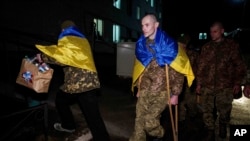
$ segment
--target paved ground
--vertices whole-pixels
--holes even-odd
[[[127,141],[129,137],[133,131],[134,121],[135,113],[134,115],[136,99],[130,92],[128,87],[130,80],[116,78],[116,80],[111,83],[107,83],[101,90],[100,97],[100,107],[102,115],[106,125],[111,137],[112,141]],[[22,138],[27,141],[44,141],[44,131],[41,125],[43,125],[43,114],[44,107],[39,107],[35,111],[33,107],[34,115],[30,117],[32,118],[27,120],[24,125],[22,125],[14,121],[19,121],[25,120],[25,116],[32,112],[26,112],[18,116],[13,116],[4,120],[1,119],[1,123],[6,125],[7,129],[11,130],[19,124],[21,127],[20,129],[16,128],[16,130],[9,136],[15,139],[9,139],[18,141]],[[58,120],[57,114],[54,108],[53,97],[51,95],[48,101],[48,126],[49,124],[48,133],[48,141],[61,141],[65,140],[72,141],[87,141],[90,135],[85,121],[77,105],[73,105],[72,108],[79,126],[77,130],[74,134],[65,134],[59,133],[54,130],[52,126],[54,122]],[[180,125],[178,131],[179,141],[199,141],[204,136],[203,131],[203,126],[200,114],[194,119],[187,119],[186,123]],[[245,124],[250,125],[250,112],[247,108],[250,104],[250,100],[244,97],[233,102],[234,107],[232,112],[232,116],[231,125],[240,125]],[[167,131],[163,141],[168,141],[172,140],[172,132],[170,124],[169,118],[162,118],[162,124],[166,127]],[[15,105],[21,109],[25,107],[25,102],[11,99],[10,98],[10,102],[6,97],[4,101]],[[1,105],[2,109],[4,106],[9,110],[13,110],[10,105],[8,105],[5,103],[5,105]],[[163,117],[169,117],[168,111],[163,112]],[[228,141],[229,138],[223,140],[217,137],[217,141]],[[34,118],[38,122],[30,122],[34,120]],[[5,136],[2,134],[0,140]],[[3,131],[1,133],[7,133],[9,132]],[[7,137],[5,141],[9,141]],[[7,111],[4,112],[8,113]]]

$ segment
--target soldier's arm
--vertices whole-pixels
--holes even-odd
[[[234,80],[235,80],[234,84],[237,85],[241,85],[242,79],[244,79],[245,75],[246,77],[247,71],[247,67],[245,63],[246,62],[244,62],[239,50],[239,46],[236,42],[235,45],[234,43],[231,51],[232,54],[231,61],[233,64],[235,69],[235,73],[234,77],[235,76]]]
[[[195,73],[196,77],[197,87],[201,87],[201,86],[203,82],[204,76],[206,65],[208,65],[207,60],[208,56],[207,58],[207,54],[209,51],[209,47],[208,45],[204,45],[202,48],[201,52],[199,56],[197,67],[196,74]]]
[[[174,95],[179,95],[181,92],[183,87],[184,81],[184,75],[176,71],[170,67],[169,68],[169,79],[171,94]]]

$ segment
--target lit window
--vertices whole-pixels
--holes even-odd
[[[151,7],[154,7],[154,0],[151,0],[150,3]]]
[[[113,0],[113,6],[117,8],[118,9],[122,8],[121,7],[121,0]]]
[[[203,37],[205,38],[202,38],[206,40],[207,38],[207,33],[203,33]]]
[[[120,26],[118,25],[113,25],[113,42],[117,42],[116,43],[120,41]]]
[[[201,33],[199,33],[199,40],[202,40],[203,36],[203,34]]]
[[[103,21],[99,19],[94,19],[94,23],[96,24],[96,31],[101,37],[103,34]]]
[[[199,33],[199,40],[206,40],[207,38],[207,33]]]
[[[141,17],[140,11],[141,11],[139,6],[137,6],[137,11],[136,9],[137,14],[136,12],[136,18],[139,20]]]

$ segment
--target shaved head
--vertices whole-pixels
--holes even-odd
[[[217,22],[217,21],[213,23],[210,28],[210,34],[212,41],[217,42],[219,42],[223,40],[224,30],[223,24],[221,22]]]
[[[212,27],[217,26],[222,29],[224,29],[224,27],[222,23],[223,22],[216,21],[210,26]]]
[[[142,30],[145,37],[152,39],[156,38],[155,37],[156,32],[159,25],[159,21],[158,23],[156,16],[153,14],[148,14],[143,17],[141,22],[142,26]]]
[[[158,22],[156,16],[153,14],[147,14],[147,16],[146,14],[142,20],[145,18],[150,18],[148,19],[152,20],[152,22]]]

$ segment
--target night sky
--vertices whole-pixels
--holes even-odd
[[[193,32],[191,33],[207,32],[209,29],[209,25],[215,20],[219,20],[223,22],[226,30],[228,32],[240,27],[243,28],[250,28],[249,24],[250,14],[250,4],[249,0],[162,0],[163,4],[163,23],[162,28],[166,30],[171,34],[175,35],[184,32]]]

